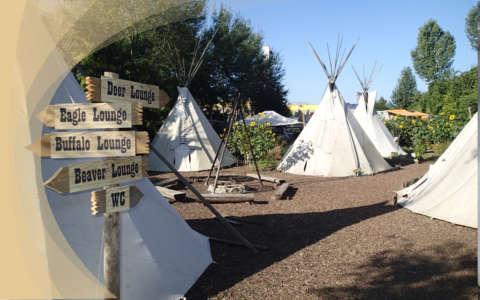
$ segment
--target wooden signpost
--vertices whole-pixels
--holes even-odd
[[[87,91],[86,96],[89,101],[96,102],[114,102],[123,101],[140,103],[142,106],[150,108],[156,108],[158,109],[166,105],[170,100],[169,96],[162,90],[160,90],[158,86],[140,83],[121,79],[102,76],[101,78],[89,77],[86,78],[86,87]]]
[[[96,157],[123,157],[134,156],[138,154],[149,154],[149,138],[147,132],[124,131],[85,131],[83,132],[62,132],[47,134],[44,135],[29,147],[34,153],[43,157],[58,158],[73,158]]]
[[[147,131],[137,132],[133,130],[119,131],[119,129],[130,129],[135,125],[141,125],[143,120],[143,107],[160,108],[169,102],[169,96],[157,86],[119,79],[117,73],[105,72],[101,78],[87,77],[87,100],[99,103],[49,105],[37,115],[42,123],[57,130],[85,130],[81,131],[58,132],[46,134],[27,148],[41,157],[62,158],[109,157],[109,159],[71,164],[61,168],[43,184],[48,188],[59,193],[72,193],[103,188],[103,190],[91,192],[91,212],[94,216],[103,214],[103,274],[106,286],[119,300],[120,296],[120,213],[127,211],[138,204],[143,195],[139,189],[133,186],[117,186],[120,184],[147,176],[146,171],[147,161],[145,157],[138,154],[149,154],[149,139]],[[111,129],[102,131],[84,131],[88,129]]]
[[[126,182],[143,178],[147,175],[146,171],[147,161],[145,155],[125,158],[116,158],[89,162],[73,164],[63,167],[58,170],[44,184],[46,187],[59,193],[71,193],[101,188],[107,186],[115,184],[120,184]]]
[[[48,127],[52,127],[56,130],[85,129],[108,129],[130,128],[134,125],[142,125],[142,105],[135,103],[118,103],[101,103],[79,104],[65,104],[49,105],[37,115],[38,119]]]
[[[95,191],[91,193],[91,211],[92,215],[98,215],[104,213],[116,213],[126,211],[138,204],[143,195],[139,189],[133,186],[121,186],[119,187],[111,187],[101,191]]]

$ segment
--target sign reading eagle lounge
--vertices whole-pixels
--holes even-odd
[[[124,131],[86,131],[82,132],[69,132],[45,134],[35,143],[30,147],[33,151],[39,154],[43,157],[58,158],[106,157],[123,157],[134,156],[138,154],[148,154],[149,150],[149,140],[147,132]]]
[[[107,102],[124,101],[140,103],[142,106],[152,108],[160,108],[169,102],[169,96],[162,90],[160,90],[158,86],[135,82],[121,79],[102,76],[101,78],[89,77],[86,78],[87,99],[94,102]]]
[[[134,157],[109,159],[104,160],[73,164],[61,168],[54,173],[51,178],[44,183],[45,186],[59,193],[70,193],[100,188],[110,185],[123,183],[128,181],[140,179],[146,176],[146,158],[139,156]]]
[[[65,104],[49,105],[37,115],[40,121],[48,127],[52,127],[56,130],[83,129],[104,129],[109,128],[113,129],[124,128],[130,128],[134,125],[142,125],[142,105],[134,103],[126,103],[118,102],[116,103],[73,104]]]

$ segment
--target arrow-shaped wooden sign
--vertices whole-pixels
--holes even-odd
[[[101,78],[90,77],[86,77],[86,98],[93,102],[107,102],[126,101],[140,103],[142,106],[152,108],[160,108],[165,106],[170,100],[169,96],[162,90],[160,90],[158,86],[140,83],[121,79],[102,76]]]
[[[53,127],[57,130],[79,129],[130,128],[134,125],[142,125],[142,106],[137,103],[126,103],[118,102],[116,103],[63,104],[49,105],[37,115],[37,118],[48,127]]]
[[[126,211],[132,208],[138,204],[143,195],[139,189],[133,186],[123,186],[119,187],[114,187],[108,188],[104,190],[99,191],[95,191],[91,193],[91,214],[95,216],[100,214],[105,213],[121,212]]]
[[[82,132],[67,132],[46,134],[27,148],[36,154],[43,157],[60,158],[104,157],[121,157],[134,156],[140,154],[149,154],[149,138],[147,132],[124,131],[86,131]]]
[[[108,185],[119,184],[133,180],[137,180],[147,176],[146,167],[147,169],[147,160],[145,156],[136,156],[134,157],[110,159],[74,164],[58,169],[44,184],[46,187],[59,193],[70,193],[95,189],[101,188]]]

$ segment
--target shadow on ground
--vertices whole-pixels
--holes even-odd
[[[227,289],[243,279],[248,277],[306,247],[319,241],[341,229],[370,218],[392,212],[398,208],[386,205],[386,201],[378,204],[313,213],[259,215],[240,217],[235,220],[243,220],[243,225],[237,227],[251,242],[269,247],[269,251],[264,251],[256,255],[252,254],[249,250],[216,243],[212,244],[213,257],[217,264],[212,264],[187,294],[187,298],[202,299],[215,295],[219,292]],[[226,234],[226,231],[217,220],[213,219],[187,220],[193,229],[208,236],[234,240]],[[325,292],[312,290],[312,295]]]
[[[476,257],[474,252],[462,253],[465,245],[458,243],[448,243],[440,246],[414,251],[410,249],[397,249],[393,251],[386,251],[370,257],[366,264],[352,270],[352,275],[356,278],[355,285],[318,288],[314,288],[307,290],[311,295],[324,299],[471,299],[477,293],[475,268],[476,262]]]

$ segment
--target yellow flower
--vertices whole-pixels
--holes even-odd
[[[430,125],[428,125],[428,128],[431,132],[433,129],[434,128]]]
[[[261,112],[257,115],[259,115],[259,117],[263,118],[265,115],[263,112]]]
[[[254,127],[256,125],[255,121],[251,121],[249,125],[252,127]]]
[[[455,119],[455,115],[453,114],[449,116],[449,120],[452,121]]]
[[[270,126],[271,125],[270,122],[266,122],[265,124],[266,126]]]
[[[402,124],[398,125],[398,128],[402,129],[404,126],[405,125]]]
[[[414,126],[416,124],[416,120],[414,119],[413,118],[411,122]]]

